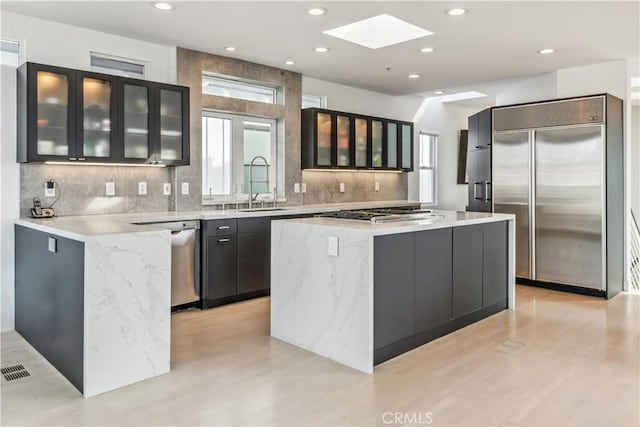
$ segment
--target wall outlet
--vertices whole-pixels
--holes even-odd
[[[306,183],[302,183],[301,187],[302,193],[306,193],[307,192],[307,188]]]
[[[339,240],[337,236],[328,236],[328,255],[331,256],[337,257],[339,254]]]
[[[105,192],[106,196],[115,196],[115,183],[113,182],[108,182],[106,183]]]
[[[380,191],[380,184],[379,182],[375,182],[375,190],[376,192]]]
[[[184,195],[189,195],[189,183],[187,182],[183,182],[181,185],[181,194]]]
[[[171,195],[171,184],[169,183],[163,183],[163,189],[162,187],[163,195],[167,196]]]
[[[47,180],[49,181],[45,182],[44,189],[44,197],[47,197],[52,198],[56,196],[55,183],[53,180]]]
[[[339,191],[342,193],[346,192],[345,191],[345,185],[344,183],[340,183],[339,186]]]
[[[138,195],[146,195],[147,193],[147,183],[145,182],[138,182]]]
[[[294,193],[300,193],[300,183],[294,183]]]

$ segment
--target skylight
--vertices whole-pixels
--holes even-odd
[[[475,91],[469,91],[465,92],[462,92],[451,94],[441,96],[437,97],[443,102],[449,102],[465,100],[479,98],[488,96],[486,94]]]
[[[387,14],[382,14],[373,17],[326,31],[323,33],[372,49],[377,49],[416,39],[434,34],[427,30],[406,22]]]

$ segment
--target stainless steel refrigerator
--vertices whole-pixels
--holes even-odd
[[[497,108],[493,109],[492,170],[492,199],[494,212],[516,214],[516,277],[539,284],[552,284],[561,289],[611,297],[622,289],[623,273],[623,210],[622,101],[610,94]]]

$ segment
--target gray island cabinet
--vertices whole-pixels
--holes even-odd
[[[383,224],[326,218],[280,221],[272,224],[271,307],[271,336],[280,339],[364,372],[371,373],[374,366],[437,338],[513,306],[515,285],[513,235],[513,216],[487,213],[438,212],[443,218]]]

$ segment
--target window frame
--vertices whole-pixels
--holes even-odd
[[[271,128],[271,162],[269,166],[269,182],[270,186],[268,194],[272,194],[275,187],[278,192],[275,197],[279,198],[283,191],[278,184],[284,174],[280,159],[281,150],[278,144],[277,132],[279,120],[275,119],[203,109],[201,114],[202,118],[208,117],[231,120],[231,173],[230,194],[209,194],[204,185],[202,189],[202,202],[224,202],[233,201],[244,202],[248,201],[249,194],[244,192],[244,131],[246,122],[270,124]],[[203,148],[205,135],[203,131],[202,146]],[[204,183],[204,168],[201,177]]]
[[[116,56],[94,51],[90,51],[89,65],[92,72],[114,75],[127,78],[131,78],[145,80],[147,72],[147,62],[141,60],[130,58]],[[143,73],[138,73],[119,68],[107,67],[103,67],[98,65],[94,65],[93,62],[94,58],[100,60],[111,61],[115,63],[129,64],[131,65],[140,67]]]
[[[309,93],[302,93],[301,100],[301,108],[316,108],[327,109],[327,96],[318,95]],[[305,106],[304,103],[305,97],[314,98],[318,99],[319,101],[319,105]]]
[[[418,174],[419,190],[418,195],[421,203],[427,206],[436,206],[438,203],[438,150],[439,136],[437,133],[424,131],[420,131],[419,134],[418,144],[419,148],[418,163]],[[420,175],[422,170],[428,170],[432,171],[432,186],[433,202],[426,202],[422,200],[422,187],[423,183]],[[422,140],[423,136],[432,138],[433,143],[431,156],[432,162],[432,166],[424,166],[422,162],[423,156],[423,144]]]
[[[201,78],[203,82],[201,91],[202,95],[213,96],[219,96],[234,99],[238,99],[250,102],[255,102],[260,104],[275,105],[283,105],[283,100],[279,88],[276,86],[267,84],[267,83],[236,78],[227,75],[223,75],[211,72],[203,71]],[[211,87],[211,84],[205,85],[204,82],[205,79],[209,79],[223,83],[228,83],[246,87],[246,92],[250,92],[250,88],[265,90],[268,90],[272,95],[272,102],[259,101],[254,99],[208,93],[205,92],[205,87]]]

